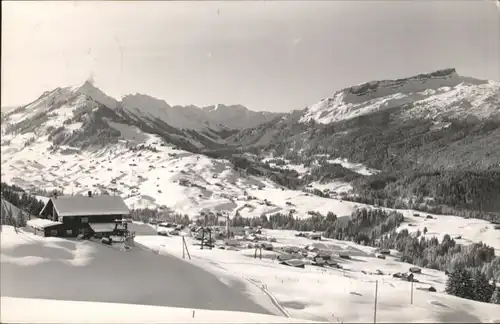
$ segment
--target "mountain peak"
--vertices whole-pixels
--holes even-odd
[[[431,88],[435,89],[446,86],[453,86],[457,85],[463,81],[454,68],[449,68],[427,73],[419,74],[414,76],[392,80],[378,80],[367,82],[344,89],[342,91],[347,98],[351,94],[356,96],[360,96],[364,97],[368,95],[371,97],[379,97],[387,95],[391,93],[408,93],[424,91]]]
[[[223,113],[229,110],[233,112],[237,110],[237,111],[242,112],[250,112],[250,110],[244,106],[242,105],[237,104],[233,105],[219,104],[215,104],[217,105],[212,105],[203,107],[202,109],[206,112],[214,112]]]
[[[459,76],[455,68],[448,68],[428,73],[420,74],[400,79],[371,81],[343,89],[335,93],[333,97],[324,99],[318,103],[306,108],[300,121],[305,122],[312,120],[322,124],[348,119],[378,111],[410,104],[414,109],[415,116],[436,116],[450,113],[454,115],[464,114],[478,114],[482,116],[487,116],[495,110],[494,102],[498,102],[495,98],[498,94],[500,85],[494,82]],[[484,91],[485,97],[492,98],[487,100],[475,100],[479,91]],[[471,107],[466,112],[464,107]],[[469,103],[469,97],[473,102]]]
[[[93,100],[109,108],[114,109],[118,108],[118,101],[104,93],[102,90],[95,86],[94,82],[87,80],[80,86],[73,87],[73,91],[89,97]]]

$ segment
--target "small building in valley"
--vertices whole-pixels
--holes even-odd
[[[32,227],[41,231],[46,236],[75,237],[79,235],[85,235],[108,236],[123,231],[122,226],[126,226],[126,222],[122,222],[124,218],[129,216],[130,211],[120,196],[94,196],[89,192],[88,196],[55,196],[49,199],[39,215],[44,221]]]

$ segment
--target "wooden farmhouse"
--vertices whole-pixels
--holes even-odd
[[[35,232],[40,231],[43,236],[75,237],[79,235],[84,235],[107,236],[117,234],[121,231],[127,230],[120,227],[125,226],[124,218],[128,217],[130,212],[128,208],[121,197],[117,196],[94,196],[89,192],[88,196],[55,196],[49,199],[40,213],[40,219],[32,222]]]

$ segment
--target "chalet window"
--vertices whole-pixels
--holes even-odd
[[[64,217],[60,216],[58,217],[58,221],[62,223],[63,222],[63,218]]]
[[[66,235],[73,235],[73,230],[69,229],[70,230],[66,230]]]
[[[89,221],[88,217],[82,217],[81,219],[81,223],[88,223]]]
[[[57,236],[57,232],[58,234],[57,230],[51,230],[50,233],[51,236]]]

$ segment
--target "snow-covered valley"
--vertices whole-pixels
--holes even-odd
[[[147,149],[135,150],[123,143],[92,151],[80,151],[73,148],[61,147],[59,152],[52,152],[47,149],[51,145],[41,138],[24,147],[24,139],[34,135],[27,134],[10,138],[6,136],[2,139],[9,141],[9,146],[2,146],[2,181],[14,184],[26,189],[33,188],[58,189],[67,194],[84,194],[89,190],[121,195],[130,208],[154,208],[167,207],[175,212],[195,218],[203,211],[218,211],[230,213],[238,208],[243,216],[260,216],[261,214],[281,212],[287,214],[292,209],[296,209],[296,217],[306,217],[308,211],[316,211],[326,214],[329,210],[340,216],[349,216],[358,204],[340,200],[317,197],[300,191],[290,190],[278,185],[267,179],[246,174],[235,170],[229,161],[215,159],[173,148],[154,135],[144,136],[144,141],[136,146],[145,145]],[[66,149],[73,154],[64,154]]]
[[[323,238],[320,242],[296,236],[297,231],[265,230],[262,234],[276,238],[273,251],[262,251],[262,258],[254,258],[256,249],[227,250],[215,249],[200,249],[199,245],[190,245],[189,250],[192,260],[187,261],[216,273],[231,273],[250,280],[272,294],[292,317],[324,322],[343,323],[366,323],[374,320],[374,299],[377,280],[377,308],[376,321],[384,323],[433,323],[470,322],[497,323],[500,319],[499,306],[485,303],[479,303],[447,295],[444,291],[446,276],[444,272],[425,268],[421,274],[415,275],[419,282],[413,284],[413,301],[412,299],[412,283],[393,277],[397,273],[406,273],[412,265],[399,260],[399,254],[394,251],[385,259],[377,258],[377,249],[349,242]],[[333,258],[342,267],[337,269],[319,267],[306,264],[304,269],[282,265],[275,259],[281,254],[280,249],[289,246],[301,247],[312,246],[337,256]],[[138,236],[136,240],[138,244],[147,247],[156,253],[172,255],[182,258],[182,240],[180,236]],[[337,257],[341,254],[349,254],[352,258],[347,260]],[[432,292],[427,289],[432,286],[438,291]],[[448,222],[448,227],[455,227],[454,222]],[[500,248],[500,241],[496,240],[496,248]],[[187,236],[188,243],[196,242]]]

